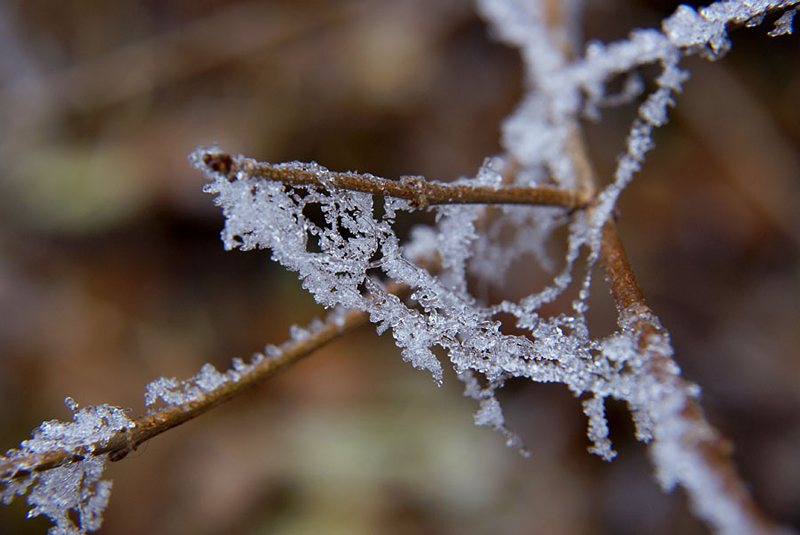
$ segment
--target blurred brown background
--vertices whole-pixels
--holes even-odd
[[[291,275],[271,263],[268,252],[224,253],[217,237],[223,220],[185,156],[197,146],[216,142],[227,150],[271,161],[314,160],[335,170],[359,169],[390,177],[417,173],[439,181],[474,174],[484,157],[498,152],[499,123],[519,98],[521,75],[518,54],[493,42],[465,0],[278,0],[251,3],[215,0],[6,0],[0,7],[0,446],[13,447],[43,420],[69,416],[61,401],[68,394],[82,404],[111,403],[141,413],[144,384],[159,376],[187,378],[207,361],[224,370],[231,361],[285,340],[290,323],[304,323],[320,312]],[[106,472],[115,484],[103,534],[412,534],[485,534],[704,533],[679,492],[663,496],[623,407],[609,407],[619,457],[609,465],[588,454],[581,406],[560,386],[512,383],[504,394],[509,420],[526,438],[535,456],[526,460],[503,446],[502,436],[472,425],[473,407],[452,375],[439,390],[428,376],[401,362],[390,338],[367,329],[336,343],[247,395],[159,438]],[[688,378],[701,384],[709,417],[735,442],[741,469],[768,510],[784,522],[800,527],[800,304],[798,253],[800,242],[800,43],[796,37],[767,38],[764,27],[737,31],[732,53],[716,64],[689,59],[693,75],[644,170],[621,201],[621,232],[650,303],[672,333],[678,360]],[[675,1],[593,0],[583,23],[587,38],[620,39],[632,28],[652,26],[675,9]],[[587,125],[587,136],[600,176],[610,176],[635,109],[609,110],[600,125]],[[0,509],[0,534],[44,533],[46,521],[26,519],[23,501]],[[610,311],[599,274],[595,290],[599,311]]]

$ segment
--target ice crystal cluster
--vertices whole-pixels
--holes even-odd
[[[499,38],[520,49],[526,69],[528,90],[518,108],[503,124],[503,157],[488,158],[474,178],[461,179],[459,183],[496,187],[550,185],[574,191],[587,191],[597,186],[573,155],[574,136],[580,117],[599,118],[602,107],[641,101],[613,178],[589,207],[570,215],[551,207],[494,206],[491,214],[478,205],[446,205],[427,208],[424,203],[385,198],[377,202],[371,194],[332,187],[333,175],[321,165],[295,162],[271,166],[276,174],[314,176],[312,183],[289,185],[254,174],[260,163],[238,155],[222,169],[209,164],[224,155],[218,148],[198,149],[190,160],[212,180],[205,191],[214,194],[227,219],[222,235],[226,249],[270,249],[274,260],[298,273],[303,285],[321,305],[362,309],[381,332],[391,331],[404,360],[442,380],[443,367],[433,350],[443,353],[465,386],[465,394],[479,402],[475,422],[502,431],[509,445],[524,448],[516,434],[507,427],[496,393],[510,377],[562,383],[583,400],[592,452],[609,461],[614,455],[605,416],[606,398],[626,401],[634,420],[637,438],[648,443],[658,479],[666,490],[683,485],[698,516],[723,533],[750,533],[756,529],[724,490],[725,480],[705,463],[703,445],[718,439],[712,427],[685,416],[700,389],[682,379],[666,333],[646,306],[620,311],[618,332],[603,338],[591,337],[585,317],[593,267],[600,255],[601,233],[619,197],[653,147],[652,131],[667,122],[669,108],[690,74],[679,66],[683,56],[694,54],[716,60],[729,50],[728,25],[759,25],[767,12],[786,8],[771,35],[790,33],[795,1],[720,1],[698,11],[683,5],[657,29],[634,30],[627,39],[609,44],[590,42],[581,57],[568,61],[565,51],[574,41],[575,28],[554,29],[545,24],[545,6],[530,0],[479,0],[478,7]],[[567,258],[547,287],[517,300],[488,305],[468,291],[470,287],[502,284],[509,266],[532,255],[548,270],[556,264],[546,254],[546,244],[555,228],[568,225]],[[416,228],[403,244],[392,229],[397,213],[423,207],[435,212],[436,225]],[[569,293],[575,287],[570,312],[550,317],[541,313],[543,306]],[[636,68],[653,63],[660,68],[653,93],[646,94]],[[523,335],[505,335],[499,317],[510,315]],[[387,280],[411,289],[405,300],[385,290]],[[628,77],[621,92],[610,95],[605,86],[619,76]],[[510,176],[502,172],[512,161],[520,168]],[[588,267],[575,273],[582,254]],[[564,8],[578,10],[577,1]],[[322,221],[309,215],[321,211]]]
[[[159,405],[174,406],[186,404],[200,399],[205,395],[225,384],[237,381],[240,376],[240,372],[246,370],[247,366],[239,359],[235,359],[233,363],[234,368],[222,374],[212,364],[204,364],[198,374],[184,381],[180,381],[174,378],[167,378],[161,377],[151,382],[146,386],[145,399],[145,406],[149,412],[154,412]]]
[[[510,377],[561,383],[582,399],[592,451],[608,461],[614,456],[604,412],[607,397],[627,402],[635,423],[637,438],[649,442],[658,478],[667,490],[680,483],[686,490],[698,515],[722,533],[748,533],[751,528],[723,493],[724,482],[701,461],[695,445],[715,432],[687,421],[683,411],[699,389],[681,379],[667,336],[647,308],[620,310],[619,331],[604,338],[591,337],[585,317],[593,267],[599,258],[601,233],[620,195],[653,147],[651,133],[667,121],[668,110],[689,74],[680,67],[681,58],[694,53],[715,60],[731,47],[726,33],[731,25],[759,25],[768,12],[780,15],[769,35],[790,34],[798,0],[719,1],[698,10],[683,5],[657,29],[634,30],[627,39],[608,44],[591,42],[571,60],[567,50],[577,50],[581,1],[566,0],[567,25],[556,29],[545,24],[545,6],[537,0],[478,0],[478,8],[498,38],[520,50],[526,73],[526,94],[502,128],[503,156],[487,158],[475,177],[461,179],[458,183],[491,187],[547,185],[591,195],[592,206],[570,213],[559,207],[498,205],[492,208],[469,204],[435,206],[333,187],[329,170],[316,164],[294,162],[272,166],[279,172],[313,175],[310,183],[292,185],[265,179],[252,172],[260,164],[242,156],[233,157],[225,169],[208,164],[223,153],[217,148],[197,149],[190,160],[211,179],[205,191],[214,194],[226,217],[223,239],[227,249],[270,249],[275,260],[298,274],[304,287],[326,308],[366,310],[379,332],[390,331],[405,360],[443,381],[443,354],[465,386],[465,394],[478,402],[475,422],[502,431],[509,445],[525,450],[519,438],[506,425],[496,393]],[[68,452],[71,462],[43,472],[27,470],[22,460],[18,473],[4,475],[3,503],[27,492],[32,516],[43,514],[53,519],[52,534],[77,534],[98,529],[111,485],[100,480],[107,455],[96,454],[115,435],[133,425],[119,408],[104,406],[79,409],[75,405],[72,423],[45,422],[28,441],[2,458],[5,464],[55,451]],[[574,156],[574,136],[580,118],[599,119],[604,107],[639,101],[640,105],[613,177],[602,191]],[[240,380],[252,365],[239,361],[224,375],[209,365],[188,381],[160,378],[147,386],[146,401],[149,411],[194,402],[210,392]],[[518,300],[488,304],[469,291],[503,284],[512,263],[534,259],[554,275],[551,284]],[[393,228],[398,213],[425,209],[435,213],[435,225],[416,227],[402,244]],[[566,259],[557,262],[546,254],[554,230],[567,226]],[[636,73],[638,66],[655,64],[661,69],[650,95]],[[542,307],[560,298],[569,300],[568,312],[548,317]],[[626,78],[621,91],[613,94],[605,89],[610,79]],[[519,334],[505,334],[500,318],[511,317]],[[389,290],[389,282],[407,290],[402,296]],[[291,338],[301,340],[309,334],[295,328]],[[69,511],[77,512],[78,526],[70,520]],[[504,173],[513,161],[516,173]],[[654,326],[643,334],[639,325]]]
[[[67,451],[76,461],[42,472],[29,471],[22,461],[17,468],[21,472],[25,472],[25,476],[10,480],[0,495],[4,504],[10,503],[16,496],[28,493],[27,501],[32,507],[28,514],[29,518],[44,515],[50,518],[54,525],[48,532],[52,535],[75,535],[98,530],[102,521],[102,513],[108,502],[112,485],[110,481],[101,481],[108,454],[97,455],[96,451],[107,444],[115,434],[133,428],[133,423],[120,408],[104,405],[80,409],[70,397],[64,402],[73,412],[72,421],[67,423],[54,420],[42,423],[32,434],[32,438],[21,443],[20,448],[6,453],[5,460],[27,459],[57,451]],[[78,519],[78,526],[73,522],[73,518]]]
[[[609,44],[589,43],[583,56],[568,62],[560,43],[570,39],[568,27],[558,36],[545,24],[543,6],[531,0],[479,0],[478,7],[499,38],[519,48],[525,61],[529,91],[503,127],[504,157],[488,158],[474,178],[460,179],[463,184],[502,187],[502,170],[511,158],[523,166],[513,177],[514,185],[551,185],[580,190],[582,178],[568,145],[578,117],[599,117],[601,107],[643,99],[611,184],[598,194],[599,203],[569,218],[557,207],[499,206],[491,218],[485,218],[485,207],[473,205],[444,205],[428,208],[436,215],[436,225],[414,229],[408,241],[401,244],[392,228],[397,212],[418,210],[420,204],[386,197],[378,208],[371,194],[330,187],[331,172],[316,163],[292,162],[273,166],[277,173],[314,175],[313,184],[293,185],[267,180],[252,172],[260,163],[242,156],[233,158],[234,176],[207,164],[222,154],[216,147],[196,150],[190,160],[212,180],[205,191],[214,194],[227,219],[222,234],[226,249],[270,248],[274,260],[298,274],[304,287],[325,307],[340,306],[368,311],[379,332],[390,330],[404,358],[418,368],[429,370],[437,382],[442,381],[442,366],[432,349],[441,348],[466,386],[466,393],[481,403],[475,421],[501,429],[513,444],[518,440],[506,426],[494,392],[510,377],[526,377],[535,381],[565,383],[576,395],[589,394],[584,404],[594,451],[609,460],[613,455],[603,414],[603,400],[609,396],[627,401],[634,412],[639,438],[649,441],[668,408],[652,406],[665,397],[634,371],[641,367],[641,343],[624,324],[613,336],[593,340],[585,321],[591,267],[598,258],[600,229],[609,217],[617,199],[652,147],[652,130],[666,123],[668,110],[689,74],[678,66],[684,55],[698,53],[715,60],[729,49],[726,26],[760,23],[767,11],[794,5],[796,1],[717,2],[698,11],[683,5],[657,29],[635,30],[627,39]],[[468,291],[468,279],[488,285],[501,284],[511,263],[532,254],[548,270],[554,266],[544,247],[554,229],[569,224],[567,261],[548,287],[514,302],[485,305]],[[561,296],[573,282],[580,287],[570,313],[551,317],[541,316],[539,309]],[[646,96],[634,70],[649,63],[661,66],[654,92]],[[498,314],[511,314],[525,336],[503,334]],[[411,289],[410,299],[404,300],[386,291],[382,282],[390,279]],[[606,82],[621,74],[630,76],[621,94],[606,94]],[[669,358],[672,350],[666,339],[650,340],[651,350]],[[590,267],[575,280],[574,267],[584,250]],[[779,21],[774,34],[790,33],[791,9]],[[513,228],[513,243],[498,242],[499,235]],[[667,486],[675,479],[665,468],[661,476]],[[315,220],[309,214],[321,210],[324,221]],[[480,218],[485,226],[477,233],[476,223]]]

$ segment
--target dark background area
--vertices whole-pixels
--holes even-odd
[[[12,448],[43,420],[69,417],[62,398],[70,395],[83,405],[110,403],[141,414],[144,385],[160,376],[187,378],[209,361],[219,368],[287,338],[289,326],[322,314],[293,276],[272,263],[267,252],[224,252],[218,238],[223,219],[185,156],[196,147],[210,144],[268,161],[313,160],[334,170],[362,170],[385,176],[421,175],[438,180],[474,175],[484,157],[498,153],[499,125],[520,97],[522,77],[517,53],[492,41],[470,3],[462,0],[274,1],[171,0],[167,1],[27,0],[0,3],[0,448]],[[610,465],[589,454],[581,406],[563,386],[511,382],[503,396],[509,421],[526,439],[534,457],[525,459],[503,446],[503,436],[471,424],[474,407],[451,374],[439,390],[428,375],[402,362],[390,338],[364,328],[225,406],[159,437],[106,472],[115,484],[102,533],[471,534],[704,533],[679,492],[663,495],[623,406],[609,406],[617,457]],[[735,457],[762,504],[781,521],[800,527],[800,395],[798,247],[800,243],[800,41],[794,36],[769,39],[763,27],[736,31],[732,52],[717,64],[689,58],[692,75],[641,174],[621,199],[620,230],[649,302],[670,331],[683,374],[703,387],[703,403],[711,419],[736,445]],[[636,27],[652,27],[675,9],[675,1],[590,1],[584,22],[586,38],[619,39]],[[601,123],[587,125],[587,139],[600,177],[609,178],[635,111],[634,106],[605,112]],[[0,534],[44,533],[47,525],[42,519],[26,520],[23,501],[0,508]],[[598,273],[594,293],[611,310]]]

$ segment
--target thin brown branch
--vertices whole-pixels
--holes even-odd
[[[0,458],[0,481],[7,481],[27,476],[32,472],[38,472],[54,468],[68,463],[82,460],[85,456],[109,454],[112,461],[120,460],[143,443],[164,432],[190,420],[235,397],[257,383],[273,376],[302,359],[334,339],[368,322],[368,314],[355,309],[340,316],[331,317],[320,328],[316,329],[305,339],[284,344],[278,355],[266,357],[248,368],[237,381],[225,382],[215,389],[204,393],[200,398],[180,405],[170,406],[156,412],[144,415],[134,420],[134,427],[118,433],[105,444],[90,445],[85,452],[77,453],[64,450],[49,451],[45,453]]]
[[[629,263],[614,223],[609,221],[604,226],[602,230],[600,259],[616,306],[620,314],[629,314],[632,309],[647,308],[644,296]]]
[[[678,483],[684,488],[697,515],[719,532],[777,533],[780,529],[755,501],[739,474],[731,455],[732,446],[707,420],[696,397],[696,389],[680,375],[680,369],[674,364],[668,334],[648,305],[628,260],[614,222],[609,219],[601,229],[600,261],[619,315],[618,322],[621,329],[636,332],[639,353],[643,364],[635,373],[641,377],[643,385],[655,381],[658,387],[642,389],[648,399],[645,407],[658,407],[666,400],[665,393],[672,393],[684,402],[682,408],[676,415],[663,415],[645,414],[646,418],[654,420],[654,436],[649,448],[656,467],[664,450],[674,449],[671,455],[680,457],[681,462],[691,467],[688,474],[677,468],[674,473]],[[592,197],[598,183],[580,130],[576,126],[567,140],[567,148],[574,165],[580,188],[586,196]],[[675,428],[683,429],[677,438],[669,436]],[[640,411],[640,407],[630,406],[632,414]],[[715,489],[709,489],[709,480],[715,480]],[[665,435],[662,430],[666,428],[673,428]],[[669,462],[680,462],[673,457]],[[723,513],[713,509],[726,509]],[[705,474],[691,473],[699,470]]]
[[[682,394],[685,404],[677,417],[688,425],[680,437],[681,455],[685,458],[697,458],[704,469],[713,474],[719,487],[716,491],[727,501],[726,505],[735,507],[748,527],[742,526],[743,532],[760,533],[775,533],[778,527],[763,511],[755,501],[741,478],[731,457],[731,445],[707,420],[698,402],[692,394],[692,385],[680,376],[680,371],[674,364],[670,354],[664,354],[662,342],[668,341],[668,335],[646,302],[629,263],[614,223],[609,221],[602,228],[600,259],[614,300],[619,312],[619,324],[622,329],[631,329],[637,333],[639,351],[645,363],[639,373],[655,380],[663,388],[651,389],[653,397],[657,397],[660,392],[669,391]],[[710,499],[707,485],[697,486],[692,476],[679,480],[701,517],[713,524],[715,520],[699,504]],[[658,442],[657,437],[651,446]]]
[[[372,175],[352,172],[334,172],[309,166],[289,164],[276,165],[218,152],[206,151],[202,158],[203,163],[211,169],[232,179],[239,173],[248,177],[255,177],[296,186],[313,185],[404,199],[421,208],[431,205],[448,204],[515,204],[549,206],[557,206],[572,210],[585,206],[587,199],[572,191],[543,186],[537,187],[516,187],[510,186],[496,187],[431,182],[419,177],[403,177],[398,182]]]

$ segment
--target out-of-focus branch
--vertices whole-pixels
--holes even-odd
[[[337,5],[319,12],[305,13],[301,16],[276,4],[242,3],[223,9],[216,10],[205,17],[181,25],[177,28],[113,50],[98,58],[86,59],[71,67],[45,74],[40,78],[22,78],[13,80],[0,89],[4,101],[19,105],[19,98],[30,98],[31,89],[47,92],[37,104],[51,114],[67,106],[85,110],[111,105],[127,100],[258,52],[309,36],[354,17],[364,9],[344,8]]]

